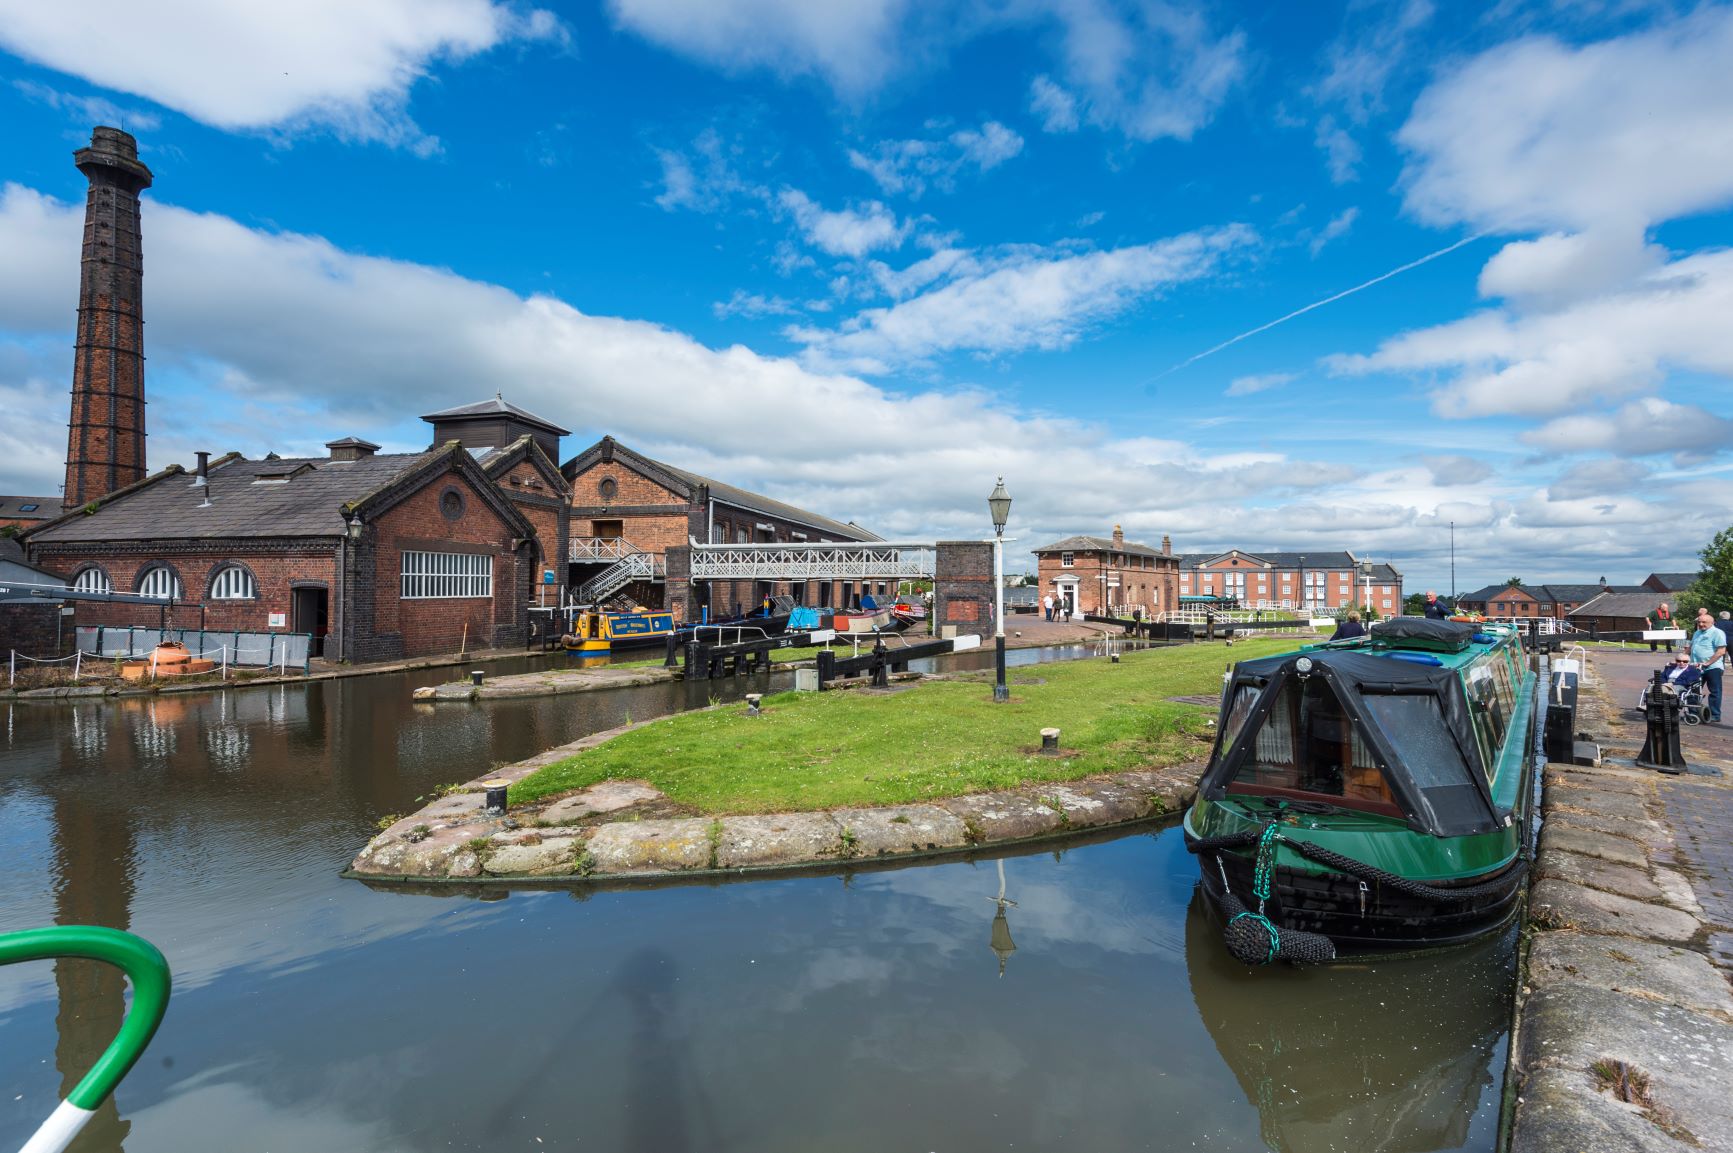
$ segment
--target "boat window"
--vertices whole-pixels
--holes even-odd
[[[1401,747],[1402,762],[1413,782],[1425,795],[1440,825],[1453,827],[1478,821],[1485,816],[1484,800],[1469,775],[1470,770],[1448,728],[1435,696],[1414,694],[1369,694],[1363,698],[1364,706],[1376,726]]]
[[[1221,750],[1226,751],[1236,740],[1260,694],[1261,690],[1259,686],[1248,683],[1241,683],[1235,687],[1231,701],[1221,728]]]
[[[1256,734],[1253,750],[1234,777],[1234,787],[1322,796],[1360,807],[1397,812],[1397,805],[1372,751],[1324,677],[1289,678]]]

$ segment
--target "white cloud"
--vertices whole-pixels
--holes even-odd
[[[836,329],[794,328],[788,334],[808,347],[804,358],[809,364],[875,373],[959,350],[998,356],[1031,348],[1056,349],[1069,345],[1087,328],[1169,288],[1214,274],[1228,254],[1253,242],[1256,234],[1240,224],[1146,244],[1104,251],[1062,255],[1020,248],[1001,261],[978,266],[937,288],[892,306],[866,310]]]
[[[1270,373],[1242,376],[1234,379],[1224,391],[1224,396],[1233,397],[1251,395],[1284,385],[1296,378],[1294,373]]]
[[[1640,232],[1607,228],[1591,233],[1550,233],[1532,240],[1510,242],[1489,260],[1479,276],[1479,291],[1483,297],[1502,297],[1522,307],[1552,308],[1617,288],[1661,266],[1668,255],[1660,246],[1646,244]]]
[[[1316,257],[1326,245],[1350,232],[1360,212],[1359,207],[1351,206],[1332,218],[1318,234],[1310,240],[1309,249],[1312,256]]]
[[[1577,414],[1561,417],[1523,434],[1520,439],[1533,446],[1554,452],[1607,452],[1629,457],[1670,453],[1689,459],[1733,449],[1733,420],[1715,415],[1697,406],[1675,404],[1659,398],[1647,397],[1623,406],[1613,412]]]
[[[415,127],[406,110],[411,88],[436,62],[469,58],[513,39],[560,39],[564,30],[548,12],[524,12],[483,0],[306,0],[290,5],[234,3],[229,0],[174,0],[146,5],[119,0],[83,0],[75,4],[47,4],[29,0],[0,0],[0,46],[26,59],[109,89],[142,97],[225,130],[294,130],[313,125],[329,127],[342,138],[410,146],[426,152],[438,144]]]
[[[1547,500],[1552,501],[1566,501],[1588,499],[1605,500],[1612,496],[1631,492],[1651,475],[1653,470],[1642,462],[1625,459],[1598,459],[1577,462],[1552,481],[1547,490]]]
[[[12,86],[31,99],[67,113],[82,127],[92,125],[122,125],[130,132],[152,132],[160,126],[160,117],[136,108],[123,108],[102,97],[75,95],[41,84],[26,80],[15,80]]]
[[[880,202],[870,201],[858,207],[833,211],[825,210],[803,192],[792,188],[781,191],[777,204],[792,216],[799,230],[808,243],[831,255],[856,258],[879,249],[901,247],[912,226],[908,222],[898,223],[896,214]]]
[[[1042,119],[1043,130],[1049,133],[1068,133],[1076,131],[1080,124],[1076,98],[1045,75],[1037,75],[1031,83],[1030,110]]]
[[[1490,464],[1478,458],[1455,454],[1427,455],[1420,457],[1429,472],[1433,484],[1446,487],[1477,484],[1494,474]]]
[[[1712,7],[1658,29],[1575,48],[1544,37],[1522,39],[1474,58],[1422,93],[1398,138],[1411,157],[1404,174],[1407,207],[1424,221],[1511,231],[1615,227],[1640,230],[1650,223],[1716,208],[1733,201],[1733,86],[1727,82],[1728,61],[1733,58],[1733,8]]]
[[[1442,416],[1460,418],[1505,414],[1548,416],[1604,401],[1625,399],[1654,389],[1670,369],[1686,369],[1733,377],[1733,251],[1718,251],[1682,258],[1640,277],[1626,289],[1572,302],[1558,310],[1518,315],[1493,309],[1461,320],[1397,336],[1369,355],[1326,358],[1333,370],[1349,373],[1390,371],[1456,374],[1433,392],[1435,410]],[[1514,276],[1513,266],[1505,265],[1502,273]]]
[[[1331,181],[1338,185],[1352,182],[1358,179],[1357,169],[1363,155],[1361,147],[1348,133],[1337,125],[1333,116],[1325,115],[1319,120],[1316,131],[1316,143],[1325,153]]]
[[[852,0],[848,4],[813,3],[808,0],[710,0],[695,4],[685,0],[609,0],[615,23],[667,48],[732,73],[764,67],[784,77],[816,75],[847,96],[861,96],[877,88],[907,61],[897,50],[898,34],[910,0]]]
[[[961,129],[940,140],[913,139],[882,141],[870,156],[854,149],[847,153],[852,166],[869,174],[886,194],[920,197],[930,184],[944,192],[954,187],[955,177],[967,165],[983,173],[1020,154],[1025,142],[1018,133],[995,121],[986,121],[979,130]]]
[[[737,288],[727,301],[714,302],[711,310],[719,320],[738,315],[751,319],[773,315],[794,315],[800,311],[796,306],[779,296],[767,296]]]
[[[1325,51],[1326,72],[1310,92],[1319,103],[1339,105],[1352,121],[1363,125],[1384,103],[1384,90],[1390,78],[1403,63],[1420,32],[1435,14],[1432,0],[1407,0],[1399,5],[1350,5],[1344,29]]]

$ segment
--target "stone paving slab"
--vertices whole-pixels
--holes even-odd
[[[550,804],[540,811],[539,822],[548,825],[559,825],[573,822],[595,815],[620,811],[667,799],[660,791],[642,781],[620,781],[610,780],[600,782]]]
[[[961,848],[970,842],[964,821],[953,813],[937,805],[912,805],[867,809],[836,809],[831,814],[842,831],[845,848],[849,856],[864,858]]]
[[[1532,986],[1573,984],[1631,994],[1676,1005],[1733,1023],[1733,991],[1704,955],[1688,948],[1591,933],[1546,932],[1536,936],[1529,955],[1528,982]]]
[[[1565,851],[1555,851],[1541,855],[1535,866],[1535,876],[1549,877],[1596,889],[1645,901],[1661,900],[1664,892],[1645,870]]]
[[[1645,795],[1619,791],[1610,791],[1597,787],[1573,787],[1551,786],[1545,792],[1543,799],[1548,804],[1565,806],[1578,811],[1626,821],[1642,821],[1648,819]]]
[[[599,827],[588,841],[588,851],[594,862],[595,871],[615,874],[674,873],[710,868],[713,854],[712,838],[715,822],[707,819],[691,818],[634,822],[617,822]]]
[[[1596,857],[1616,863],[1638,868],[1646,867],[1648,863],[1647,853],[1641,846],[1624,837],[1560,827],[1549,826],[1543,823],[1540,844],[1541,852],[1566,851]]]
[[[1665,1132],[1637,1107],[1614,1101],[1608,1094],[1597,1089],[1595,1076],[1583,1070],[1542,1068],[1529,1073],[1518,1090],[1510,1153],[1701,1153],[1701,1146]]]
[[[1669,1003],[1643,1000],[1584,984],[1539,988],[1524,1004],[1521,1042],[1525,1069],[1550,1068],[1592,1074],[1592,1066],[1599,1061],[1624,1061],[1650,1076],[1649,1092],[1662,1118],[1686,1129],[1704,1148],[1733,1149],[1733,1024]]]
[[[717,846],[715,864],[718,869],[733,869],[778,865],[791,860],[839,859],[843,854],[842,827],[829,812],[732,817],[725,819]]]
[[[1573,929],[1673,942],[1691,941],[1701,926],[1696,918],[1687,913],[1548,877],[1544,877],[1533,885],[1530,895],[1531,918],[1544,927]]]
[[[1664,826],[1651,818],[1635,821],[1618,819],[1597,814],[1577,812],[1567,807],[1554,805],[1547,813],[1547,824],[1556,829],[1568,829],[1579,832],[1597,833],[1629,839],[1648,849],[1671,844],[1671,835]]]
[[[437,702],[467,702],[497,699],[514,699],[568,694],[660,683],[679,679],[678,670],[653,667],[630,668],[604,667],[583,669],[544,670],[485,679],[483,685],[477,686],[466,680],[417,689],[413,694],[414,700]]]

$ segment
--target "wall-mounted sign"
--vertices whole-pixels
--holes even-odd
[[[268,614],[268,628],[282,628],[286,627],[286,614],[279,612],[273,612]]]
[[[544,569],[542,576],[542,583],[545,585],[551,585],[555,583],[555,570],[551,569]]]

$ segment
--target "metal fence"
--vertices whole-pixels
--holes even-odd
[[[173,642],[182,644],[193,658],[223,661],[231,665],[259,667],[297,668],[305,674],[310,671],[312,635],[296,633],[270,633],[129,627],[81,626],[77,628],[77,647],[80,652],[91,656],[134,659],[147,658],[160,643]]]

